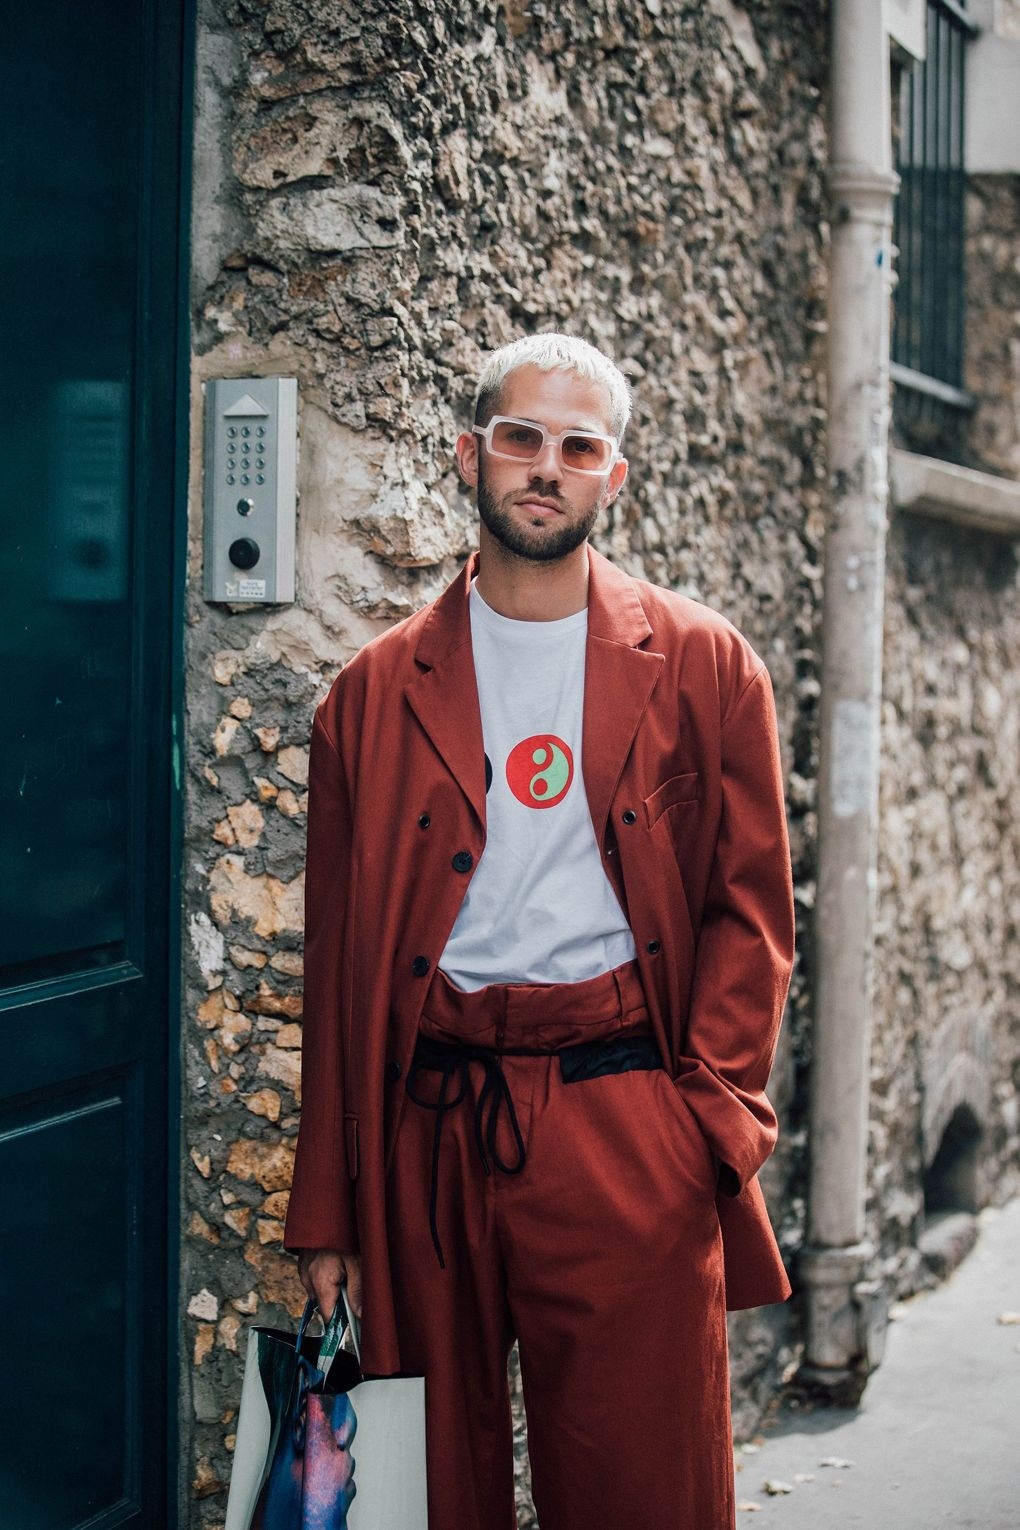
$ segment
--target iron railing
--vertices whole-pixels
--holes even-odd
[[[964,388],[965,194],[964,130],[965,46],[978,29],[961,4],[951,0],[927,0],[927,40],[925,61],[903,73],[898,164],[901,185],[897,201],[894,240],[898,250],[898,280],[894,310],[892,353],[896,424],[909,442],[936,451],[940,443],[951,450],[973,401]]]

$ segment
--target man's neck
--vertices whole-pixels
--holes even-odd
[[[479,570],[476,583],[479,593],[490,608],[506,618],[523,621],[555,621],[575,614],[587,607],[589,570],[586,542],[564,558],[546,562],[524,559],[510,553],[491,537],[483,525],[481,529]]]

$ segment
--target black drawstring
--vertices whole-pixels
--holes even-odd
[[[437,1222],[440,1146],[445,1115],[463,1102],[469,1087],[470,1063],[479,1063],[484,1069],[484,1080],[475,1105],[474,1122],[475,1140],[483,1170],[488,1177],[494,1167],[507,1175],[517,1175],[526,1165],[526,1149],[509,1085],[503,1071],[501,1059],[505,1056],[556,1056],[560,1048],[490,1048],[458,1043],[440,1043],[421,1036],[418,1041],[406,1084],[407,1094],[414,1103],[437,1114],[433,1136],[429,1212],[431,1236],[441,1268],[446,1268]],[[413,1087],[416,1076],[421,1070],[436,1071],[442,1075],[438,1096],[434,1100],[421,1097]],[[500,1112],[504,1110],[517,1149],[514,1161],[507,1163],[500,1154],[497,1137]],[[459,1074],[459,1087],[454,1097],[448,1098],[450,1084],[455,1074]]]
[[[662,1062],[656,1043],[647,1031],[631,1031],[557,1048],[494,1048],[461,1043],[444,1043],[420,1035],[405,1085],[410,1099],[420,1107],[435,1112],[428,1222],[441,1269],[446,1267],[437,1225],[440,1146],[445,1115],[463,1102],[468,1091],[470,1063],[477,1062],[483,1067],[485,1077],[475,1105],[474,1132],[477,1151],[487,1177],[494,1167],[509,1175],[517,1175],[525,1168],[526,1150],[510,1089],[500,1061],[505,1056],[533,1057],[558,1056],[563,1083],[573,1084],[611,1074],[662,1068]],[[497,1138],[500,1113],[504,1108],[516,1149],[515,1161],[507,1163],[500,1155]],[[440,1072],[441,1080],[437,1099],[423,1099],[412,1086],[421,1070]],[[458,1074],[460,1084],[454,1097],[449,1097],[450,1082]]]

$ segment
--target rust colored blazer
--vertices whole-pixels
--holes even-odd
[[[728,1306],[735,1308],[782,1301],[791,1293],[756,1176],[775,1144],[778,1125],[765,1091],[789,982],[794,938],[792,887],[774,704],[768,673],[749,645],[725,619],[698,603],[626,575],[591,549],[582,763],[588,802],[603,863],[632,927],[654,1030],[665,1063],[721,1164],[717,1205],[723,1236]],[[315,714],[311,747],[306,895],[303,1108],[284,1246],[362,1252],[365,1272],[365,1333],[375,1371],[399,1370],[388,1264],[385,1170],[405,1101],[404,1087],[424,998],[470,880],[452,862],[465,849],[478,864],[485,842],[484,753],[467,612],[473,559],[439,600],[369,643],[343,670]]]

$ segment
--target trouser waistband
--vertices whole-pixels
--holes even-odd
[[[554,1049],[648,1020],[645,995],[636,961],[632,961],[590,979],[566,984],[493,984],[473,992],[456,988],[440,969],[433,977],[423,1009],[421,1032],[443,1040],[469,1039],[497,1046],[522,1045]]]

